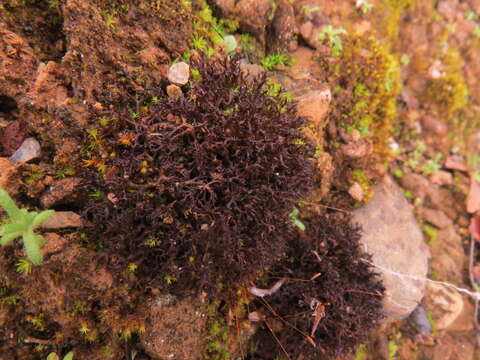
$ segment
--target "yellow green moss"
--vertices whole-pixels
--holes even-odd
[[[459,111],[465,108],[468,103],[468,90],[462,68],[462,58],[458,51],[454,49],[451,49],[440,59],[442,66],[441,70],[443,74],[438,79],[430,81],[426,94],[427,100],[434,102],[439,108],[441,114],[443,114],[448,119],[455,115]]]
[[[397,115],[396,106],[396,98],[400,90],[400,71],[398,59],[390,51],[388,43],[378,40],[372,33],[368,36],[354,34],[344,39],[344,49],[338,61],[338,70],[334,68],[337,73],[336,85],[346,83],[344,89],[351,92],[340,99],[338,104],[333,105],[341,108],[339,123],[350,133],[356,128],[363,137],[371,136],[374,143],[380,152],[386,151],[386,143]]]

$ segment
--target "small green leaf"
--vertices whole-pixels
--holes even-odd
[[[9,234],[3,235],[0,239],[0,245],[7,245],[9,244],[15,239],[21,235],[21,233],[11,233]]]
[[[37,240],[35,234],[34,234],[32,229],[28,229],[23,235],[24,245],[25,250],[28,258],[32,263],[38,265],[42,263],[43,261],[43,257],[40,251],[40,248]]]
[[[295,224],[301,231],[305,231],[305,226],[301,221],[297,219],[293,219],[294,226]]]
[[[48,355],[46,360],[59,360],[59,358],[57,354],[53,352]]]
[[[10,217],[10,218],[15,219],[21,218],[22,214],[20,210],[16,205],[13,200],[10,196],[5,190],[1,189],[0,190],[0,206],[4,208],[7,213]]]
[[[40,225],[53,215],[56,212],[53,210],[46,210],[39,213],[39,214],[35,216],[32,223],[33,227],[37,227]]]
[[[234,36],[232,35],[226,35],[223,39],[224,43],[224,47],[226,52],[229,53],[233,52],[237,47],[238,45],[236,40]]]
[[[298,219],[299,211],[295,206],[289,216],[293,224],[298,227],[301,231],[305,231],[305,225]]]
[[[64,360],[73,360],[74,356],[74,352],[73,351],[69,351],[71,352],[67,353],[63,359]]]
[[[27,231],[28,225],[24,223],[26,222],[14,222],[16,223],[7,224],[3,226],[2,231],[3,229],[3,234],[20,233],[24,232],[26,229]]]

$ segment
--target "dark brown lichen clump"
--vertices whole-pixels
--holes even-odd
[[[283,286],[271,296],[257,300],[257,310],[265,316],[263,328],[256,334],[256,340],[260,344],[259,349],[250,359],[277,359],[287,355],[296,360],[301,353],[303,359],[326,359],[347,352],[366,340],[370,331],[378,326],[383,316],[381,311],[384,288],[380,280],[365,260],[369,261],[369,256],[362,251],[359,245],[361,230],[344,219],[336,219],[327,216],[323,216],[304,221],[306,228],[305,232],[300,232],[289,243],[289,248],[286,259],[273,267],[265,281],[271,284],[280,278],[287,279]],[[318,325],[314,325],[318,316]]]
[[[284,253],[289,225],[288,217],[294,202],[308,193],[313,178],[312,148],[302,134],[303,119],[296,116],[293,104],[287,102],[280,96],[270,97],[263,78],[247,84],[236,60],[199,60],[195,67],[199,73],[180,99],[171,99],[161,93],[148,114],[133,121],[120,116],[109,128],[94,132],[96,143],[103,149],[102,176],[95,170],[84,175],[93,191],[105,197],[89,201],[86,214],[95,224],[91,236],[99,239],[111,266],[123,271],[131,262],[139,266],[135,273],[139,278],[174,291],[234,289],[234,284],[254,278]]]

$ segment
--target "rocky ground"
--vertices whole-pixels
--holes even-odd
[[[480,111],[480,4],[474,0],[415,1],[411,0],[224,0],[160,1],[0,0],[0,188],[5,189],[22,208],[57,211],[39,229],[47,241],[41,251],[45,262],[37,266],[27,261],[20,242],[0,247],[0,359],[44,359],[54,352],[60,357],[73,350],[76,359],[292,359],[290,349],[300,349],[295,359],[332,358],[326,346],[329,325],[343,317],[333,317],[335,307],[356,314],[349,304],[329,303],[328,296],[309,299],[308,319],[319,319],[309,335],[302,332],[301,343],[287,343],[288,315],[275,313],[268,303],[281,305],[278,294],[288,295],[286,288],[258,299],[249,293],[254,283],[264,288],[273,283],[275,263],[266,265],[237,284],[224,284],[221,276],[212,280],[218,288],[231,287],[237,299],[224,295],[211,299],[205,286],[200,292],[176,292],[178,266],[161,275],[159,285],[143,266],[133,245],[127,258],[110,242],[97,239],[96,233],[107,238],[94,214],[100,214],[94,204],[109,203],[109,214],[117,214],[118,192],[99,191],[102,182],[114,179],[130,162],[114,163],[115,156],[129,152],[139,120],[153,118],[156,102],[183,100],[201,77],[195,67],[198,58],[238,58],[245,83],[254,84],[258,76],[265,76],[267,96],[296,101],[296,111],[308,121],[301,130],[313,147],[314,188],[301,203],[299,215],[289,215],[298,228],[310,224],[311,213],[322,219],[349,219],[362,227],[361,248],[368,253],[354,262],[363,262],[379,273],[386,290],[382,297],[384,318],[367,337],[362,332],[355,347],[338,355],[337,359],[477,359],[479,322],[474,295],[458,291],[458,287],[474,293],[480,285],[480,253],[475,246],[480,237],[479,115]],[[174,222],[169,211],[159,214],[164,228]],[[166,120],[188,128],[187,120],[166,115]],[[137,170],[142,174],[152,173],[146,157]],[[159,239],[149,236],[147,247],[155,248]],[[364,288],[364,295],[380,297],[380,292]],[[98,177],[97,189],[84,184]],[[197,232],[208,231],[210,225],[202,223]],[[346,227],[354,240],[356,230]],[[320,272],[308,280],[321,280]],[[223,175],[212,174],[212,183]]]

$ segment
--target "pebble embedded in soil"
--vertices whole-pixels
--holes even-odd
[[[366,251],[372,255],[372,262],[378,266],[377,270],[380,274],[386,290],[384,300],[384,312],[388,321],[404,319],[413,311],[424,296],[425,286],[425,280],[415,280],[410,277],[421,279],[426,278],[430,253],[428,246],[424,243],[423,234],[415,219],[412,209],[403,195],[403,190],[389,177],[385,177],[383,181],[373,188],[374,194],[372,199],[368,204],[354,212],[353,221],[362,226],[364,234],[361,241]],[[406,275],[401,278],[398,274]]]
[[[426,335],[430,335],[432,332],[432,327],[430,322],[427,316],[427,313],[425,309],[422,305],[419,305],[412,313],[409,318],[412,322],[416,329],[419,334]]]
[[[30,137],[25,140],[22,144],[9,159],[12,163],[23,162],[27,162],[34,159],[41,157],[41,148],[39,142],[35,139]]]
[[[453,176],[451,172],[441,170],[435,173],[430,176],[430,181],[435,184],[441,185],[452,185],[453,183]]]
[[[168,85],[166,89],[168,97],[172,99],[178,99],[183,96],[183,93],[180,87],[176,85],[172,84],[170,85]]]
[[[438,330],[444,330],[454,323],[454,322],[459,316],[463,310],[464,304],[462,296],[455,290],[445,285],[433,283],[427,283],[427,293],[425,305],[427,310],[432,312],[434,321]]]
[[[348,192],[352,198],[358,201],[362,201],[364,197],[364,191],[361,186],[357,183],[354,183],[348,190]]]
[[[69,211],[57,211],[48,219],[41,225],[42,228],[51,230],[56,229],[60,229],[74,227],[81,227],[86,226],[80,215],[76,214],[75,212]]]
[[[428,207],[424,207],[418,210],[418,214],[428,222],[441,229],[446,228],[450,226],[453,226],[453,221],[443,212],[439,210],[427,208]]]
[[[190,67],[187,63],[183,62],[179,62],[170,66],[167,76],[169,81],[173,84],[178,85],[184,85],[188,82],[190,73]]]

